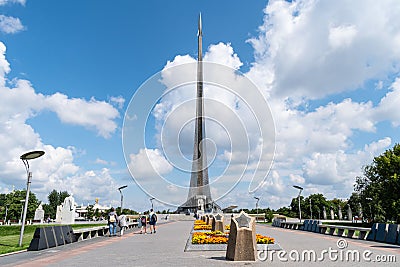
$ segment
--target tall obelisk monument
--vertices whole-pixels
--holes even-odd
[[[197,81],[196,110],[195,126],[194,145],[192,168],[190,184],[190,187],[187,200],[178,210],[189,210],[193,212],[199,210],[208,210],[212,209],[213,203],[211,196],[209,184],[206,150],[205,133],[203,90],[203,75],[202,42],[202,24],[201,15],[200,13],[198,23],[198,50],[197,73]]]

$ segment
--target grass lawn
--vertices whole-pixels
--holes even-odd
[[[25,226],[22,247],[18,246],[21,227],[20,225],[6,226],[0,226],[0,254],[3,254],[27,249],[33,237],[36,228],[41,227],[50,226],[47,224],[45,225],[29,225]],[[74,229],[78,229],[91,227],[104,225],[106,224],[76,224],[71,226]]]

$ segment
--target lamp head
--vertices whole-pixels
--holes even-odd
[[[303,188],[299,186],[295,185],[293,187],[300,190],[303,190]]]
[[[121,190],[127,187],[127,185],[126,185],[119,187],[118,190]]]
[[[28,152],[20,156],[20,159],[23,160],[29,160],[34,159],[40,157],[46,153],[43,151],[30,151],[32,152]]]

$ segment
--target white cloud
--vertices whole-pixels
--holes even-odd
[[[125,99],[121,96],[117,96],[119,97],[112,97],[110,98],[110,102],[113,103],[117,105],[119,109],[122,109],[124,105],[125,101]]]
[[[136,179],[141,180],[149,178],[154,178],[155,181],[158,176],[169,173],[172,169],[172,167],[162,154],[160,150],[156,149],[140,149],[139,154],[130,154],[130,159],[129,168],[132,174]]]
[[[51,95],[44,95],[36,92],[28,80],[14,79],[9,83],[6,76],[10,71],[10,66],[5,57],[6,46],[0,42],[0,141],[0,149],[4,152],[0,160],[1,188],[10,188],[14,185],[16,189],[26,188],[26,176],[23,165],[19,157],[25,152],[33,150],[45,150],[45,155],[30,162],[31,170],[33,172],[32,191],[36,193],[39,199],[46,201],[47,194],[53,189],[67,191],[74,194],[79,199],[84,199],[101,194],[108,197],[107,188],[116,184],[106,168],[100,172],[81,169],[74,161],[74,156],[81,150],[71,146],[65,147],[56,147],[46,143],[27,121],[32,118],[40,116],[40,112],[45,110],[55,112],[62,122],[73,124],[95,129],[102,137],[110,137],[115,131],[117,126],[114,121],[119,115],[118,111],[109,104],[105,102],[92,99],[88,101],[69,97],[58,93]],[[87,177],[93,177],[91,173],[96,175],[89,183]],[[92,183],[100,187],[91,187]]]
[[[230,43],[226,44],[225,44],[221,42],[215,45],[210,45],[207,52],[204,57],[204,61],[207,61],[222,64],[230,67],[234,69],[239,69],[243,64],[240,60],[236,53],[234,53],[234,51]]]
[[[14,4],[14,3],[23,5],[24,6],[26,2],[26,0],[0,0],[0,6],[3,6],[9,4]]]
[[[382,98],[378,106],[375,114],[377,119],[382,120],[388,120],[392,122],[393,126],[398,127],[400,124],[400,109],[399,105],[400,101],[400,78],[396,78],[396,79],[391,86],[391,90]]]
[[[13,34],[21,31],[25,29],[19,18],[12,17],[10,16],[0,15],[0,31],[7,34]]]
[[[260,68],[268,68],[263,73],[271,73],[267,77],[272,76],[271,86],[266,89],[275,95],[281,97],[316,99],[329,95],[356,89],[370,79],[382,78],[387,77],[385,73],[392,73],[399,70],[398,64],[392,64],[400,60],[400,26],[394,22],[400,14],[400,8],[396,0],[380,2],[368,0],[361,5],[357,2],[339,1],[270,1],[265,10],[264,24],[260,28],[260,35],[250,40],[255,50],[256,60],[252,72],[261,72]]]
[[[352,43],[357,33],[356,27],[353,25],[342,25],[335,27],[331,27],[329,31],[329,42],[331,46],[335,49],[342,47],[343,48],[349,47]]]
[[[99,135],[108,139],[118,126],[113,120],[119,116],[119,114],[117,110],[109,104],[103,101],[98,101],[93,98],[88,101],[76,98],[69,98],[65,95],[60,93],[56,93],[46,97],[43,101],[46,107],[55,112],[56,112],[61,121],[65,123],[80,125],[92,129],[92,128],[96,129]]]
[[[303,167],[304,175],[307,183],[319,185],[331,185],[336,183],[340,183],[344,181],[354,181],[355,177],[362,175],[362,167],[372,162],[374,156],[381,153],[391,145],[391,138],[386,138],[365,146],[363,151],[359,151],[355,154],[349,153],[345,153],[344,151],[340,150],[334,153],[320,153],[316,152],[312,154],[310,158],[305,160]]]
[[[116,165],[116,163],[114,162],[110,162],[100,158],[97,158],[95,161],[96,164],[103,165]]]
[[[304,184],[305,182],[305,181],[304,177],[301,176],[296,174],[291,174],[289,175],[290,181],[294,184]]]

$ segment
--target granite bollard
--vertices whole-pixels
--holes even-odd
[[[215,220],[213,215],[211,215],[210,214],[209,219],[208,225],[212,226],[214,221]]]
[[[212,231],[219,231],[224,232],[224,228],[223,217],[221,214],[216,214],[218,215],[215,215],[213,220],[212,227]]]
[[[251,217],[242,211],[239,215],[231,219],[230,230],[226,253],[226,259],[234,261],[255,261],[257,252],[256,235],[255,222],[255,218]]]

